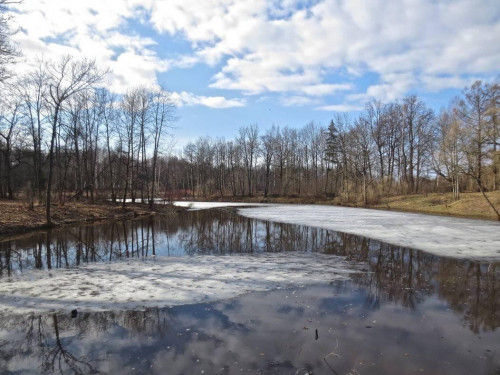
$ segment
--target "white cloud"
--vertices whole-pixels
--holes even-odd
[[[465,78],[458,76],[443,76],[427,75],[421,78],[422,84],[429,90],[435,92],[445,89],[450,88],[461,89],[467,86],[469,86],[481,77],[473,77],[475,76]]]
[[[223,63],[222,69],[215,75],[212,87],[223,89],[236,89],[251,94],[266,92],[301,92],[307,95],[306,88],[324,85],[326,73],[342,69],[357,77],[364,72],[376,73],[383,78],[369,87],[364,97],[375,97],[389,100],[414,87],[426,76],[444,73],[463,77],[472,74],[481,75],[497,72],[500,65],[500,44],[495,41],[500,33],[500,8],[495,0],[469,1],[425,1],[404,0],[389,2],[382,0],[327,0],[304,4],[298,11],[294,1],[252,2],[252,8],[233,0],[219,0],[203,3],[181,0],[171,0],[157,7],[152,21],[157,29],[184,35],[195,44],[195,54],[209,64]],[[383,77],[395,74],[414,75],[400,83]],[[167,8],[172,5],[176,12],[167,12]],[[328,95],[320,90],[316,95]]]
[[[13,37],[24,54],[23,63],[16,66],[17,72],[23,72],[31,68],[39,58],[57,60],[66,55],[93,58],[102,68],[109,68],[113,71],[109,78],[109,89],[122,94],[131,86],[143,85],[154,85],[156,81],[156,74],[169,68],[169,62],[158,57],[151,47],[157,44],[153,39],[125,31],[126,19],[139,17],[140,1],[105,1],[91,0],[83,2],[71,2],[59,0],[41,0],[35,2],[25,1],[15,5],[15,22],[19,30]]]
[[[302,91],[306,94],[314,96],[320,96],[332,94],[338,91],[352,90],[352,84],[314,84],[316,85],[311,85],[303,87]]]
[[[98,62],[118,70],[112,84],[115,90],[122,91],[124,85],[155,81],[157,72],[173,67],[188,68],[203,62],[217,70],[211,83],[211,88],[238,90],[251,95],[273,92],[291,96],[326,96],[349,90],[346,100],[378,99],[392,100],[423,83],[428,90],[438,90],[457,86],[460,81],[466,82],[473,76],[479,78],[498,74],[500,63],[500,9],[497,0],[419,0],[388,1],[384,0],[279,0],[267,1],[213,0],[200,2],[195,0],[146,0],[112,1],[92,0],[77,2],[58,0],[40,0],[15,4],[19,11],[15,18],[22,29],[15,37],[27,55],[36,55],[43,51],[50,56],[68,52],[83,53],[95,57]],[[154,52],[156,35],[144,37],[126,28],[131,19],[162,34],[184,39],[191,45],[192,52],[177,58],[161,58]],[[363,92],[356,92],[349,78],[362,78],[365,72],[380,78]],[[329,74],[342,75],[335,84],[329,83]],[[433,84],[433,77],[454,77],[449,79],[440,79]]]
[[[360,105],[346,104],[335,104],[333,105],[327,105],[321,106],[314,108],[317,110],[327,111],[338,112],[345,112],[358,111],[363,110],[364,107]]]
[[[172,94],[172,98],[176,101],[177,105],[181,107],[184,106],[195,106],[199,105],[208,107],[222,109],[220,108],[242,107],[246,105],[246,101],[243,99],[228,99],[224,97],[220,96],[199,96],[192,93],[184,92],[184,91],[179,93],[175,92]]]

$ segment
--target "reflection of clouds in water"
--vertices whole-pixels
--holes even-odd
[[[220,302],[214,307],[223,312],[219,319],[227,319],[226,329],[220,320],[208,319],[201,323],[203,335],[199,334],[183,348],[184,356],[177,353],[158,353],[155,358],[155,367],[160,374],[162,369],[168,368],[173,374],[193,373],[203,369],[207,373],[219,373],[223,367],[230,373],[251,371],[269,373],[292,373],[301,368],[313,369],[318,373],[329,373],[323,358],[333,351],[340,356],[329,357],[329,363],[340,373],[344,374],[355,367],[362,373],[378,374],[405,373],[413,370],[436,373],[481,373],[481,368],[492,369],[499,365],[498,332],[484,335],[480,338],[461,325],[460,318],[444,310],[446,305],[431,297],[417,312],[399,308],[391,304],[386,304],[375,310],[367,310],[363,305],[365,294],[361,291],[349,291],[323,287],[314,287],[304,290],[275,291],[266,295],[252,294],[239,297],[236,304]],[[181,327],[190,327],[193,322],[192,315],[176,315],[176,322]],[[280,312],[284,309],[300,312],[292,316]],[[477,363],[479,357],[486,355],[488,362]],[[319,331],[319,339],[315,340],[315,329]],[[194,357],[200,361],[194,364]]]
[[[360,290],[351,282],[336,282],[331,286],[315,286],[243,295],[233,300],[214,303],[143,311],[101,312],[81,315],[76,319],[70,319],[68,315],[59,317],[59,332],[63,346],[77,358],[85,357],[101,371],[124,374],[143,373],[159,374],[230,373],[277,373],[292,374],[304,367],[315,373],[331,373],[324,361],[324,357],[333,352],[340,355],[328,357],[329,364],[340,374],[346,374],[354,367],[362,374],[398,374],[424,370],[424,373],[492,373],[500,364],[499,332],[487,332],[479,336],[462,325],[459,317],[446,308],[446,304],[434,297],[427,298],[415,311],[391,303],[383,303],[376,310],[365,305],[366,291]],[[17,316],[4,319],[0,322],[0,333],[5,342],[2,350],[13,357],[7,356],[10,371],[25,354],[24,368],[37,368],[42,357],[39,351],[50,351],[55,332],[51,315],[42,315],[40,319],[46,348],[28,343],[29,318]],[[34,330],[29,334],[37,338],[39,324],[36,316]],[[315,339],[316,328],[320,338]],[[291,315],[282,311],[293,311]]]
[[[365,264],[370,273],[355,273],[350,276],[356,284],[370,289],[366,302],[375,307],[386,301],[396,301],[406,307],[413,308],[424,301],[426,296],[438,293],[440,297],[448,301],[452,309],[463,315],[464,320],[474,332],[497,329],[500,321],[497,292],[500,287],[500,264],[487,264],[448,258],[442,258],[419,251],[393,246],[363,237],[318,228],[250,219],[234,214],[232,210],[200,210],[181,213],[173,219],[156,216],[137,220],[76,227],[67,227],[47,233],[39,233],[0,243],[0,283],[9,283],[7,275],[18,273],[21,269],[28,277],[33,267],[46,268],[69,268],[86,263],[120,261],[127,257],[137,258],[150,257],[155,248],[157,255],[166,255],[165,242],[171,254],[232,254],[236,253],[285,252],[298,255],[291,251],[321,253],[342,256],[346,259]],[[113,295],[114,282],[100,283],[96,276],[89,281],[95,284],[91,289],[86,279],[82,285],[76,284],[78,297],[84,297],[90,293],[86,302],[98,304],[101,295]],[[119,274],[120,291],[142,287],[142,277],[132,274],[128,280]],[[160,276],[157,269],[151,276],[150,282],[156,284],[156,279],[162,278],[164,289],[169,281],[175,282],[177,274],[185,278],[184,266],[176,272]],[[151,287],[147,286],[133,294],[128,306],[136,306]],[[191,293],[191,301],[199,300],[201,290],[185,290],[181,284],[174,291]],[[57,286],[44,291],[44,297],[60,297]],[[289,266],[288,272],[291,278],[304,267],[298,263],[295,267]],[[46,303],[39,298],[31,298],[26,304]],[[112,300],[98,306],[117,306],[116,301]],[[208,288],[214,276],[208,275],[204,284]],[[247,271],[256,272],[255,267],[249,266]],[[150,299],[145,305],[155,306]],[[165,303],[161,300],[156,305],[162,307]],[[267,269],[266,276],[275,271]],[[256,290],[258,280],[251,286]],[[242,287],[235,281],[235,288]],[[50,270],[54,274],[59,274],[57,270]],[[35,271],[34,276],[43,274]],[[73,308],[64,305],[62,309]],[[176,297],[170,293],[168,298]]]
[[[150,260],[132,259],[125,261],[86,264],[77,268],[46,271],[33,271],[28,274],[5,279],[0,284],[0,312],[19,313],[34,311],[70,310],[76,307],[81,310],[107,310],[114,309],[177,305],[210,301],[234,297],[250,291],[268,290],[272,288],[328,282],[334,280],[345,279],[352,273],[361,270],[360,266],[336,256],[307,253],[274,253],[268,254],[221,256],[169,257],[160,257]]]

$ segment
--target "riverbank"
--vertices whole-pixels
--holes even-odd
[[[356,204],[343,201],[339,198],[329,199],[313,197],[269,197],[265,198],[262,196],[214,197],[195,199],[188,199],[199,201],[218,201],[256,203],[275,203],[318,204],[344,206],[347,207],[359,207],[409,212],[432,214],[456,217],[492,220],[496,220],[496,215],[484,198],[481,193],[461,193],[459,201],[454,201],[452,193],[432,193],[430,194],[424,194],[406,195],[387,197],[382,197],[377,203],[370,203],[365,206],[359,202]],[[500,191],[487,192],[488,197],[498,209],[500,206]]]
[[[377,203],[368,204],[365,208],[371,208],[398,211],[433,214],[449,216],[490,220],[496,220],[496,215],[480,193],[462,193],[459,201],[454,201],[451,193],[433,193],[424,195],[412,195],[388,197],[381,198]],[[125,209],[119,205],[104,201],[95,203],[77,202],[69,202],[62,205],[53,204],[52,209],[53,224],[57,226],[85,222],[119,219],[160,213],[165,214],[174,213],[176,209],[168,205],[156,205],[154,210],[150,210],[146,205],[128,203]],[[27,203],[20,201],[0,200],[0,236],[15,234],[46,228],[45,211],[45,206],[35,206],[33,210],[28,209]],[[197,201],[263,203],[319,204],[355,207],[363,207],[362,205],[344,202],[337,198],[330,199],[311,197],[271,197],[255,196],[235,197],[230,196],[226,197],[213,197],[192,199]],[[496,207],[500,207],[500,191],[486,193]]]
[[[91,222],[129,218],[140,216],[156,214],[173,214],[177,209],[169,205],[156,205],[154,210],[150,210],[146,205],[140,204],[128,204],[124,209],[119,205],[104,201],[94,203],[80,202],[70,202],[63,205],[52,204],[52,214],[53,226],[58,226],[78,223]],[[45,217],[45,206],[35,206],[31,211],[25,202],[8,200],[0,200],[0,236],[3,236],[48,228]]]

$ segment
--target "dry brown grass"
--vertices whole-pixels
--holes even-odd
[[[100,202],[95,204],[79,202],[70,202],[63,205],[52,205],[52,219],[55,225],[71,224],[81,222],[89,222],[101,220],[108,220],[152,214],[156,211],[150,211],[145,205],[131,204],[124,209],[119,205],[112,204],[107,202]],[[26,202],[6,200],[1,199],[0,202],[0,235],[8,234],[27,231],[44,228],[46,226],[45,213],[45,206],[35,206],[33,210],[29,210]],[[156,208],[166,213],[170,208],[157,206]]]
[[[396,196],[385,198],[380,198],[378,202],[373,204],[368,204],[366,207],[372,208],[403,211],[425,213],[442,215],[485,219],[490,220],[496,220],[496,215],[484,198],[481,193],[461,193],[459,201],[453,201],[452,193],[432,193],[423,195],[423,194]],[[204,201],[202,200],[260,203],[284,203],[307,204],[322,204],[363,207],[360,199],[351,203],[347,203],[339,198],[332,199],[311,196],[307,197],[271,197],[265,198],[262,196],[240,197],[222,197],[201,198],[196,200]],[[498,209],[500,206],[500,191],[487,192],[489,198]]]
[[[437,193],[432,194],[404,196],[398,196],[382,199],[380,203],[372,207],[376,208],[391,209],[415,212],[419,212],[455,216],[496,220],[496,215],[484,198],[481,193],[461,193],[459,201],[453,201],[452,193],[447,193],[443,194]],[[497,208],[500,207],[500,191],[495,191],[487,193],[488,197]]]

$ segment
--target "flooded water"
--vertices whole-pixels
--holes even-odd
[[[246,288],[237,297],[202,303],[185,303],[167,307],[151,307],[129,310],[90,311],[82,309],[72,313],[73,305],[50,312],[15,313],[10,310],[0,314],[0,374],[238,374],[242,373],[259,374],[500,374],[500,264],[444,258],[359,237],[316,228],[267,222],[244,218],[227,209],[185,212],[176,218],[156,217],[120,222],[63,228],[49,232],[42,232],[0,242],[0,286],[12,288],[18,280],[33,278],[41,272],[53,278],[64,272],[84,270],[93,265],[119,265],[125,262],[149,262],[153,259],[180,259],[184,265],[206,259],[214,259],[229,269],[249,259],[257,260],[235,273],[234,288]],[[274,255],[302,263],[286,270],[293,282],[272,284],[260,289],[248,287],[266,277],[259,265]],[[333,265],[341,263],[352,271],[341,278],[328,277],[339,271]],[[299,269],[319,259],[322,263],[303,277]],[[257,274],[241,285],[238,273],[244,279],[251,268]],[[284,263],[273,264],[264,271],[273,275],[273,268],[285,267]],[[294,281],[296,275],[313,280]]]

